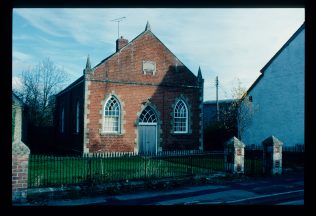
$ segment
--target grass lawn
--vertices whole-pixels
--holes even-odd
[[[216,170],[224,170],[224,166],[223,155],[198,155],[189,157],[185,156],[148,157],[134,156],[126,156],[114,158],[104,158],[100,157],[96,158],[68,157],[41,156],[31,155],[29,163],[29,187],[53,186],[56,185],[83,183],[89,181],[104,182],[137,179],[154,178],[158,178],[198,174],[203,174],[210,173]]]
[[[246,158],[245,161],[244,168],[246,176],[247,175],[253,175],[258,176],[263,174],[263,161],[261,159],[255,160],[251,160]]]

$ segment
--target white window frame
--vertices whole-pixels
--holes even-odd
[[[139,117],[139,121],[140,125],[143,124],[148,124],[146,125],[155,124],[157,125],[158,119],[157,120],[157,115],[152,107],[148,106],[144,108]],[[156,121],[152,122],[149,122],[147,116],[146,119],[148,121],[144,122],[142,121],[145,119],[142,119],[142,115],[143,113],[146,109],[150,109],[150,112],[151,110],[155,118],[154,120]],[[148,111],[144,114],[148,114],[149,113]]]
[[[183,100],[178,100],[176,104],[175,104],[173,116],[174,120],[174,124],[173,128],[174,133],[179,134],[184,134],[188,133],[188,108],[186,104]],[[177,106],[181,101],[184,105],[186,113],[185,117],[176,117],[176,110]],[[185,130],[183,131],[177,131],[176,124],[176,119],[182,119],[185,118]]]
[[[150,75],[155,76],[156,72],[156,62],[152,61],[147,61],[149,60],[145,61],[143,60],[142,68],[144,76],[145,75]],[[153,68],[150,68],[151,67]],[[150,71],[147,71],[148,70]]]
[[[80,128],[79,127],[79,116],[80,108],[79,104],[80,106],[79,100],[77,100],[76,105],[76,133],[79,133]]]
[[[121,132],[121,105],[119,100],[113,95],[111,95],[105,102],[103,108],[103,122],[102,131],[103,133],[112,134],[120,134]],[[117,131],[111,130],[106,130],[106,125],[105,127],[106,122],[106,118],[105,111],[106,111],[105,109],[107,105],[112,98],[114,98],[118,104],[118,115],[113,117],[119,118],[118,119],[118,124]],[[112,116],[107,116],[110,117]]]

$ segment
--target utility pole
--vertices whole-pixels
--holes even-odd
[[[219,86],[218,80],[218,76],[216,76],[216,104],[217,118],[218,123],[219,121],[219,109],[218,94],[218,84]]]
[[[127,17],[121,17],[113,20],[110,20],[118,23],[118,39],[119,37],[119,22],[123,21],[122,20],[126,18]]]

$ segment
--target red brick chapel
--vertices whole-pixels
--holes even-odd
[[[88,57],[86,67],[83,71],[83,75],[56,95],[56,129],[57,147],[68,152],[87,153],[120,152],[149,153],[155,153],[163,151],[184,150],[203,150],[203,80],[200,67],[196,77],[152,32],[148,21],[145,30],[129,42],[121,36],[116,42],[116,52],[109,56],[92,68]]]

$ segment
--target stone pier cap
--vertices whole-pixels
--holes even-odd
[[[233,137],[226,142],[225,145],[225,146],[229,147],[227,146],[232,146],[236,148],[244,148],[245,146],[245,144],[237,138],[235,136]]]
[[[262,145],[267,146],[282,146],[283,144],[281,141],[274,136],[273,135],[265,139],[262,143]]]

